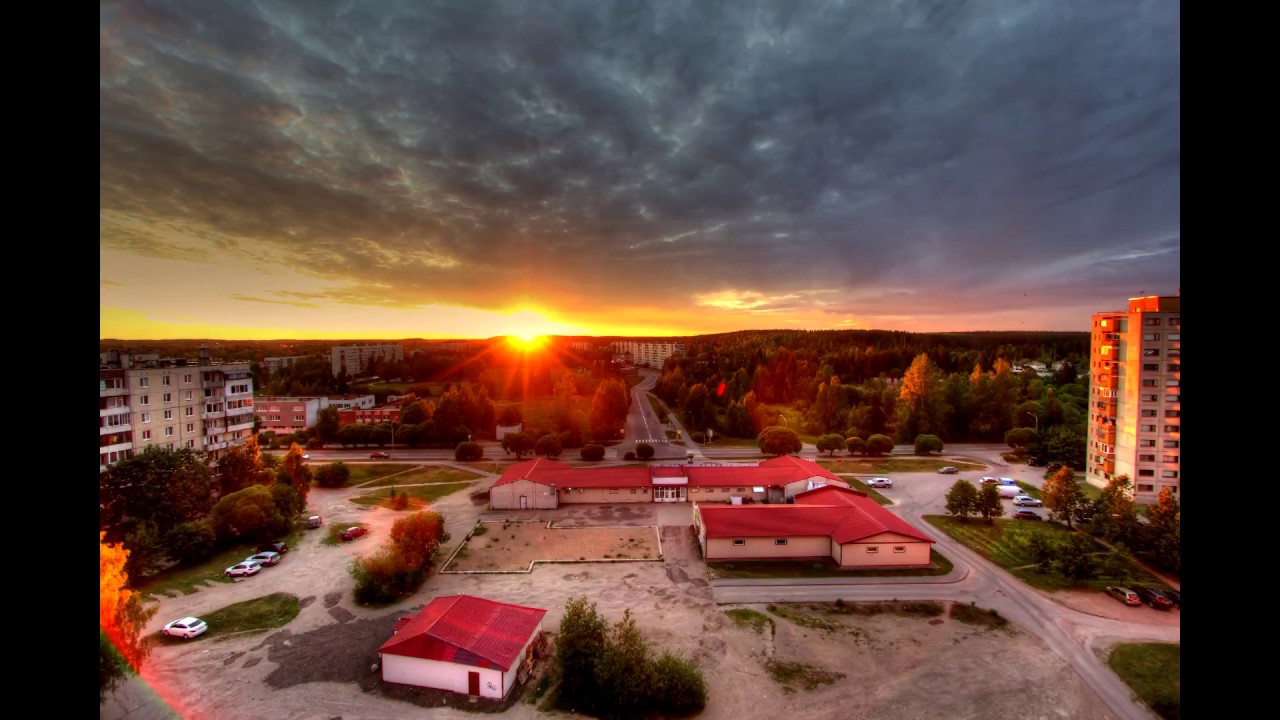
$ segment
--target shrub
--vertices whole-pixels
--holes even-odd
[[[455,450],[455,459],[458,461],[477,461],[483,458],[484,450],[482,446],[474,442],[467,441],[458,444]]]
[[[645,443],[641,443],[636,446],[635,451],[636,457],[641,460],[647,461],[653,458],[655,451],[652,445]]]
[[[624,460],[632,461],[636,459],[636,453],[631,451],[627,451],[624,456]]]
[[[316,481],[319,486],[332,488],[345,486],[350,477],[350,469],[346,464],[340,461],[337,461],[325,466],[318,468],[315,472],[315,477]]]
[[[425,577],[425,572],[409,566],[394,547],[383,547],[375,554],[361,558],[353,562],[350,571],[355,582],[354,598],[357,603],[363,605],[377,605],[391,603],[414,591]]]
[[[196,564],[212,557],[216,543],[216,536],[210,524],[206,521],[182,523],[174,527],[166,537],[166,545],[170,558],[184,564]]]
[[[859,454],[867,454],[866,441],[859,437],[855,436],[846,438],[846,449],[850,455]]]
[[[923,456],[935,452],[942,452],[944,448],[942,441],[938,436],[929,434],[920,434],[915,438],[914,445],[915,454]]]
[[[882,455],[890,453],[894,446],[892,439],[885,435],[881,434],[876,434],[871,436],[867,439],[866,452],[871,455]]]
[[[679,715],[692,714],[699,712],[705,708],[707,697],[705,680],[699,668],[693,662],[665,651],[653,664],[656,685],[651,704],[663,714]]]
[[[249,539],[264,541],[287,534],[293,525],[289,516],[282,515],[278,508],[272,491],[261,485],[255,485],[223,497],[214,507],[211,520],[212,527],[220,543],[228,543]]]
[[[563,450],[559,439],[554,435],[545,435],[536,441],[535,449],[535,453],[542,456],[550,458],[555,458],[559,456]]]
[[[693,442],[698,443],[706,443],[706,437],[705,432],[701,431],[695,431],[690,433],[690,438]]]
[[[397,495],[393,488],[389,505],[390,509],[398,511],[405,510],[409,507],[409,495],[406,493],[402,493]]]
[[[583,460],[592,461],[598,461],[603,459],[606,452],[603,446],[596,444],[588,444],[580,450],[579,454]]]

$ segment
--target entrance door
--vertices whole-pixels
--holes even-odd
[[[528,509],[528,500],[527,496],[521,495],[519,501],[520,509]]]
[[[468,695],[478,696],[480,693],[480,676],[478,672],[468,672]]]

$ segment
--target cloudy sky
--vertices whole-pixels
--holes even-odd
[[[504,333],[687,334],[753,328],[875,328],[917,330],[1085,330],[1092,312],[1123,307],[1127,296],[1177,293],[1180,257],[1180,4],[1166,0],[621,1],[202,2],[124,0],[100,4],[100,330],[102,338],[486,337]]]

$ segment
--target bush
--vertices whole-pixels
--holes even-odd
[[[315,471],[315,480],[319,486],[331,488],[345,486],[350,477],[350,469],[346,464],[340,461],[336,461],[326,466],[322,466]]]
[[[390,509],[398,511],[405,510],[409,507],[409,497],[408,493],[396,494],[394,488],[391,492],[391,496],[389,504]]]
[[[583,460],[592,461],[598,461],[604,458],[606,451],[603,446],[596,444],[588,444],[580,450],[579,454]]]
[[[353,562],[350,571],[351,575],[355,581],[354,598],[357,603],[363,605],[380,605],[394,602],[415,591],[425,577],[425,573],[409,566],[394,547],[384,547],[375,554],[361,558]]]
[[[855,436],[846,438],[846,449],[850,455],[859,454],[866,454],[867,450],[867,445],[866,441],[859,437]]]
[[[182,523],[174,527],[168,534],[165,542],[170,558],[184,564],[194,564],[202,562],[213,556],[216,543],[216,536],[210,524],[206,521]]]
[[[467,441],[458,444],[455,450],[455,460],[460,461],[477,461],[483,458],[484,450],[482,446],[474,442]]]
[[[550,458],[555,458],[559,456],[563,450],[559,439],[554,435],[545,435],[537,440],[535,446],[535,454]]]
[[[262,485],[255,485],[223,497],[214,507],[210,523],[220,543],[229,543],[249,539],[264,541],[287,534],[292,527],[291,516],[284,516],[278,509],[273,491]]]
[[[914,444],[915,454],[920,456],[927,455],[933,452],[942,452],[944,447],[942,441],[938,436],[929,434],[920,434],[915,439]]]
[[[875,434],[868,438],[866,444],[866,452],[871,455],[882,455],[890,453],[894,446],[892,439],[882,434]]]
[[[644,461],[648,461],[653,458],[655,451],[651,444],[641,443],[635,447],[635,453],[637,458]]]
[[[706,443],[706,437],[705,432],[701,431],[695,431],[690,433],[690,438],[693,442],[698,443]]]
[[[631,451],[627,451],[624,456],[624,460],[632,461],[636,459],[636,453]]]

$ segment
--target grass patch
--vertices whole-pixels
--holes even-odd
[[[765,628],[768,627],[770,636],[776,634],[776,627],[771,618],[764,614],[750,609],[734,609],[723,612],[732,619],[736,625],[740,627],[753,629],[762,634],[765,632]]]
[[[949,614],[950,619],[967,624],[993,629],[1005,627],[1008,623],[1007,619],[1002,616],[994,609],[987,609],[979,608],[972,604],[966,605],[959,603],[952,603]]]
[[[775,658],[770,658],[765,661],[764,666],[766,670],[775,681],[781,684],[789,690],[794,691],[794,686],[800,686],[807,690],[813,690],[823,684],[832,684],[847,676],[843,673],[823,670],[807,663],[781,661]]]
[[[669,416],[669,410],[663,401],[651,393],[646,393],[646,397],[651,408],[656,416],[660,419]]]
[[[362,486],[366,488],[405,485],[462,482],[478,479],[479,476],[472,473],[445,467],[432,467],[428,466],[414,469],[408,472],[378,479]]]
[[[298,597],[288,593],[274,593],[262,597],[233,604],[217,610],[202,617],[210,627],[203,637],[222,635],[243,632],[262,632],[280,627],[295,619],[300,609]]]
[[[412,466],[385,463],[359,464],[347,463],[350,475],[347,485],[358,485],[373,480],[397,474],[404,473],[417,468]]]
[[[484,535],[489,532],[489,528],[482,524],[478,524],[472,532],[472,537],[479,537]]]
[[[469,487],[470,483],[437,483],[437,484],[413,486],[393,489],[398,495],[407,495],[422,502],[418,503],[411,502],[407,509],[412,510],[421,509],[421,504],[427,504],[464,488]],[[389,506],[391,490],[368,493],[349,499],[353,503],[361,505],[370,505]]]
[[[1084,475],[1076,475],[1077,482],[1086,500],[1091,501],[1101,498],[1102,494],[1102,490],[1084,480]]]
[[[1180,645],[1159,643],[1129,643],[1116,646],[1108,656],[1108,663],[1112,669],[1147,706],[1164,720],[1180,720]]]
[[[762,413],[769,417],[768,424],[786,427],[795,430],[803,442],[807,444],[816,444],[818,436],[805,434],[801,431],[805,426],[805,419],[803,413],[790,405],[770,404],[762,403],[759,407],[763,408]]]
[[[717,433],[714,439],[710,442],[705,444],[713,446],[721,446],[751,448],[755,451],[755,454],[760,454],[759,449],[758,439],[754,438],[738,438],[730,437]]]
[[[935,472],[945,466],[956,467],[960,472],[986,470],[988,466],[984,464],[953,459],[937,458],[845,457],[839,458],[819,460],[818,464],[834,472],[882,473],[905,472]]]
[[[335,546],[341,544],[341,533],[346,530],[353,527],[362,527],[365,523],[343,523],[329,524],[326,536],[321,541],[323,545]]]
[[[767,607],[769,612],[777,616],[788,620],[800,626],[827,631],[836,631],[836,626],[818,617],[802,612],[794,606],[790,607],[770,603]]]
[[[1078,584],[1056,572],[1039,573],[1035,570],[1033,557],[1023,549],[1019,536],[1036,533],[1049,535],[1052,541],[1060,541],[1073,531],[1057,523],[996,519],[992,526],[979,519],[971,518],[967,525],[952,516],[926,515],[925,520],[1030,586],[1045,590],[1088,588],[1100,590],[1108,585],[1116,584],[1117,578],[1098,577]],[[1135,566],[1134,574],[1123,582],[1159,585],[1158,580]],[[1108,552],[1106,547],[1095,541],[1094,546],[1099,553]]]
[[[855,478],[849,477],[840,478],[847,482],[852,489],[865,493],[874,501],[883,506],[892,504],[891,500],[877,491],[875,488],[871,488],[861,481]]]
[[[629,375],[625,377],[628,386],[628,390],[643,382],[645,376],[639,375]]]
[[[900,601],[848,602],[838,599],[832,604],[822,604],[818,606],[825,611],[837,614],[851,614],[872,616],[882,614],[889,614],[918,617],[936,617],[943,614],[945,610],[941,602],[931,601]]]
[[[946,575],[952,571],[953,563],[935,549],[931,549],[931,567],[919,568],[896,568],[842,569],[831,559],[799,561],[795,560],[761,561],[712,561],[706,563],[712,579],[804,578],[841,577],[902,577]]]
[[[1042,494],[1040,489],[1023,481],[1015,481],[1018,487],[1022,490],[1024,494],[1036,499],[1042,499]]]
[[[258,542],[237,545],[222,551],[206,562],[186,567],[179,566],[167,569],[155,575],[141,579],[134,587],[145,595],[157,597],[170,595],[176,593],[191,595],[206,583],[221,582],[232,582],[223,576],[225,569],[257,553]],[[295,551],[304,531],[301,527],[295,527],[283,540],[289,544],[291,553]]]

